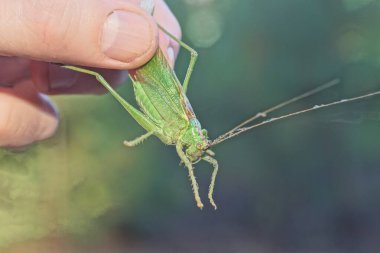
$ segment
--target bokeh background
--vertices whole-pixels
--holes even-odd
[[[99,96],[72,96],[54,97],[61,111],[62,123],[58,134],[54,138],[21,151],[0,151],[0,243],[1,247],[45,244],[56,245],[54,250],[80,248],[86,252],[377,252],[380,248],[380,97],[325,109],[258,128],[214,148],[220,167],[214,196],[220,209],[214,212],[209,204],[201,211],[196,208],[187,175],[173,147],[164,145],[155,137],[134,148],[125,148],[121,141],[135,137],[145,132],[109,95]],[[183,27],[183,40],[193,46],[200,54],[189,88],[188,96],[200,121],[213,139],[251,115],[335,78],[342,79],[339,85],[278,112],[274,116],[319,104],[380,90],[380,0],[298,0],[288,1],[266,0],[166,0]],[[207,204],[207,190],[211,173],[210,165],[201,162],[195,165],[203,199]],[[182,50],[176,65],[179,78],[183,79],[189,59],[188,53]],[[129,82],[118,90],[129,102],[134,100],[132,86]]]

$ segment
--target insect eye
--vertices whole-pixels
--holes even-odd
[[[198,149],[202,149],[202,145],[199,143],[197,143],[196,146]]]

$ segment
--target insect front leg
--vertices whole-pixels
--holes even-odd
[[[132,147],[136,146],[141,143],[155,133],[155,131],[150,131],[143,135],[138,137],[133,140],[129,141],[125,140],[123,143],[124,145],[128,147]]]
[[[190,78],[194,68],[196,62],[198,57],[198,55],[197,51],[196,51],[188,45],[177,38],[164,28],[160,25],[158,25],[161,30],[165,33],[172,39],[178,43],[179,43],[179,45],[190,52],[190,62],[186,73],[185,78],[182,85],[184,93],[186,94]]]
[[[208,197],[211,204],[214,208],[216,211],[217,207],[213,199],[213,194],[215,183],[216,178],[218,171],[218,161],[210,156],[206,155],[207,156],[202,157],[203,160],[209,163],[213,166],[213,170],[212,174],[211,181],[209,188]]]
[[[203,208],[203,204],[199,195],[199,188],[194,174],[194,170],[192,165],[188,158],[187,158],[185,153],[183,151],[183,147],[181,143],[179,141],[176,146],[176,149],[179,156],[181,160],[185,165],[188,169],[188,171],[192,186],[195,199],[196,202],[198,207],[201,209]]]

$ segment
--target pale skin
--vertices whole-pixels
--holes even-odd
[[[179,47],[177,43],[158,29],[156,22],[163,24],[169,31],[177,37],[181,36],[179,24],[174,16],[162,0],[157,0],[154,18],[138,7],[138,0],[106,0],[85,0],[81,1],[69,0],[64,1],[58,0],[45,1],[41,0],[21,0],[17,1],[4,1],[0,3],[0,30],[3,34],[0,46],[0,67],[0,147],[21,147],[42,139],[48,138],[54,134],[59,124],[57,109],[45,94],[72,94],[101,93],[105,91],[98,83],[87,75],[82,74],[63,69],[47,62],[57,62],[76,65],[90,66],[94,68],[108,80],[113,87],[124,82],[127,77],[125,69],[134,69],[147,62],[153,55],[159,45],[173,66]],[[127,27],[124,33],[114,35],[116,27],[121,27],[124,23]],[[117,14],[117,23],[113,14]],[[102,34],[107,34],[106,38],[102,38]],[[115,52],[121,52],[122,58]],[[13,15],[20,12],[20,16]],[[87,24],[84,20],[89,20]]]

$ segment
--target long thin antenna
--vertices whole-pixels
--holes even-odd
[[[357,101],[362,99],[366,99],[375,96],[380,95],[380,91],[376,91],[378,92],[375,92],[360,96],[346,99],[342,99],[342,100],[329,103],[328,104],[316,105],[311,108],[306,109],[292,113],[270,119],[251,126],[238,128],[233,131],[230,131],[220,136],[213,141],[211,142],[210,147],[220,143],[226,140],[236,136],[242,133],[257,127],[272,123],[276,121],[295,116],[308,112],[313,111],[332,106]]]
[[[308,97],[340,83],[340,79],[336,78],[314,89],[308,91],[302,94],[291,99],[281,103],[262,112],[257,113],[257,114],[241,123],[236,126],[224,134],[218,137],[215,141],[218,140],[223,139],[227,137],[232,133],[233,133],[238,129],[239,129],[245,125],[259,118],[262,118],[267,117],[268,114],[274,111],[284,107],[290,104],[298,101],[304,98]]]
[[[262,112],[258,113],[254,116],[241,123],[234,128],[229,131],[233,131],[259,118],[266,117],[270,113],[281,108],[298,101],[302,99],[310,96],[320,92],[324,90],[340,83],[340,79],[334,79],[314,89],[304,93],[291,99],[277,105],[266,110]]]

